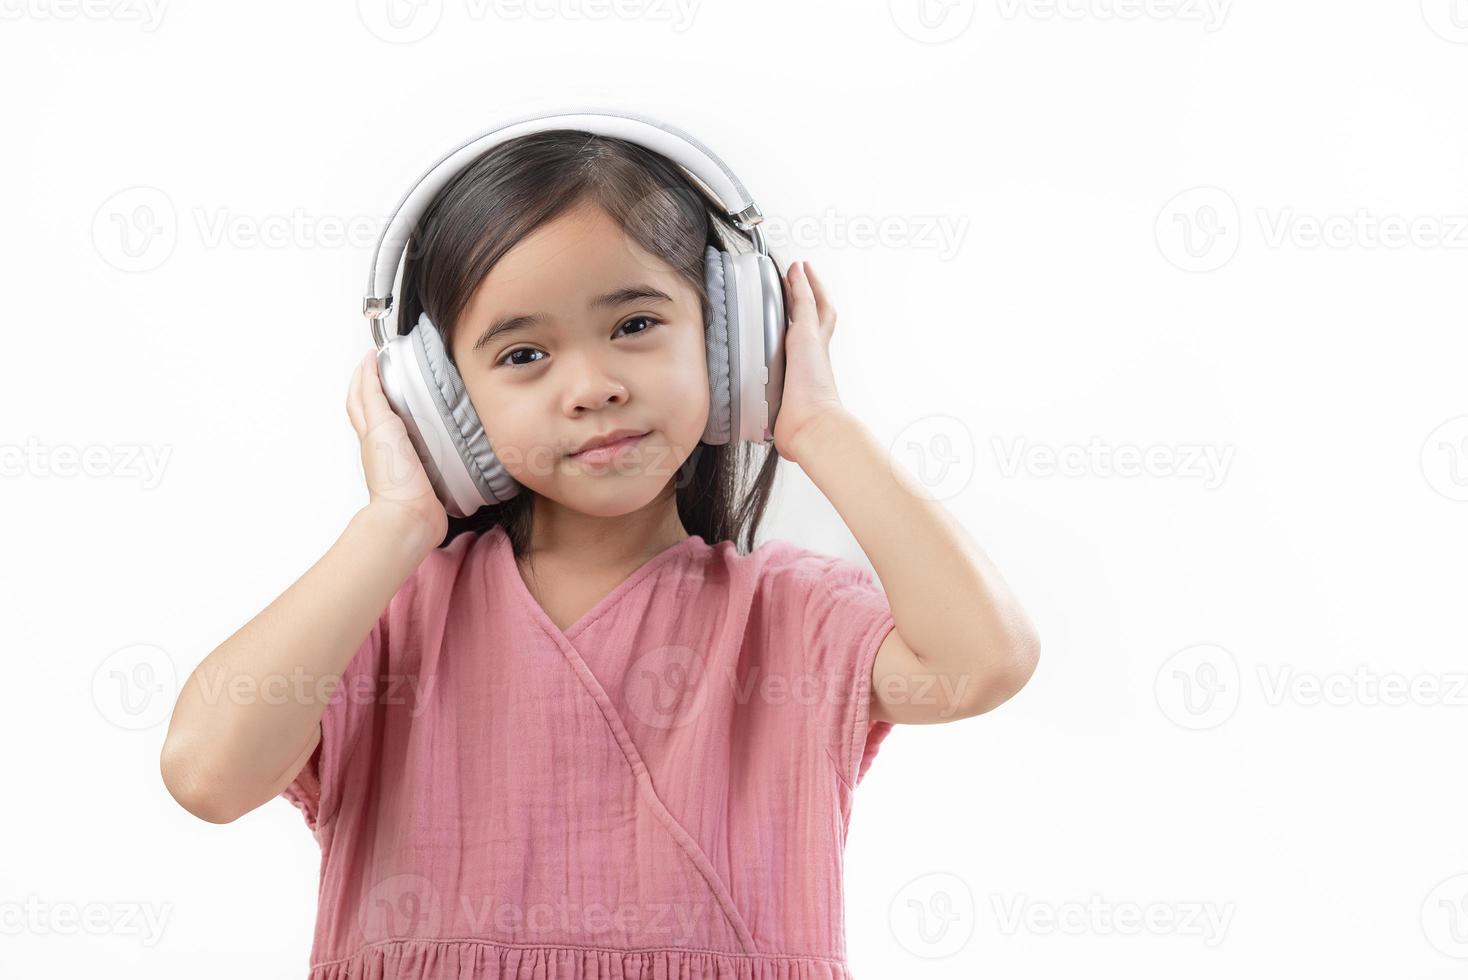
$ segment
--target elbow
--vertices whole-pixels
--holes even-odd
[[[165,745],[160,757],[160,773],[166,789],[176,802],[189,813],[209,823],[220,824],[230,824],[242,814],[236,809],[229,806],[222,795],[214,791],[207,780],[199,778],[198,769],[193,763],[192,757],[169,744]]]
[[[1040,641],[1038,635],[1031,630],[1005,643],[1000,654],[983,657],[983,662],[990,665],[983,671],[984,683],[975,686],[971,697],[965,706],[964,716],[972,716],[988,712],[1014,697],[1029,681],[1037,668],[1040,654]]]

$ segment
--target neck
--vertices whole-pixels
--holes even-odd
[[[607,568],[639,564],[690,536],[678,514],[675,494],[670,490],[639,510],[622,515],[606,517],[576,511],[543,496],[537,496],[533,503],[533,517],[529,555],[535,558],[573,559],[581,566]]]

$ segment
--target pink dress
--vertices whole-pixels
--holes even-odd
[[[426,558],[398,591],[347,668],[322,717],[322,744],[283,795],[302,810],[322,849],[318,909],[309,973],[310,980],[847,980],[842,873],[852,794],[892,725],[869,720],[871,677],[876,650],[894,624],[886,596],[865,566],[772,539],[742,557],[730,541],[711,546],[694,534],[647,561],[563,633],[526,588],[502,528],[481,534],[462,534]]]

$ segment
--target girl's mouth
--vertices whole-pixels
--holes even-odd
[[[632,451],[649,433],[644,433],[640,435],[627,437],[608,444],[590,449],[583,452],[572,454],[570,458],[586,464],[601,464],[610,462]]]

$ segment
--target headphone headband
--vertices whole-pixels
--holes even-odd
[[[586,109],[527,115],[503,121],[446,154],[420,177],[396,206],[375,247],[363,307],[378,351],[388,343],[381,326],[393,307],[392,289],[408,240],[421,215],[438,191],[470,162],[495,145],[523,135],[557,129],[571,129],[627,140],[666,156],[697,180],[737,227],[752,234],[757,252],[769,255],[762,231],[757,227],[763,215],[739,179],[713,151],[686,132],[652,118],[623,111]]]

